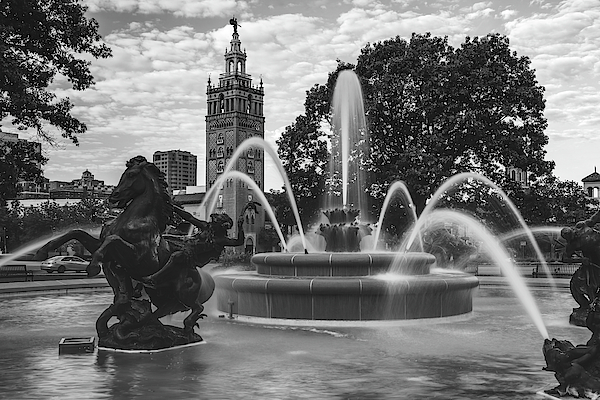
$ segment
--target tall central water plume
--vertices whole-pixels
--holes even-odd
[[[369,142],[363,102],[362,89],[357,75],[351,69],[339,72],[332,101],[332,123],[333,133],[331,141],[332,158],[330,164],[330,190],[336,194],[341,192],[341,196],[327,196],[327,201],[323,208],[330,209],[348,207],[366,211],[367,205],[365,190],[366,185],[364,164],[369,158]]]

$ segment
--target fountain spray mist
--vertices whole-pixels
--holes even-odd
[[[417,224],[420,228],[424,227],[433,228],[437,226],[442,227],[447,223],[456,223],[467,227],[470,235],[483,243],[483,250],[501,269],[503,274],[519,300],[543,338],[545,339],[550,338],[536,303],[529,289],[526,285],[523,278],[513,266],[509,259],[509,255],[505,249],[491,233],[480,223],[472,217],[462,212],[449,210],[434,210],[426,214],[424,212],[419,220],[421,223]],[[399,253],[390,270],[392,272],[401,268],[400,261],[404,253]]]
[[[368,139],[361,84],[357,76],[352,70],[345,70],[340,72],[337,78],[332,101],[332,124],[335,132],[340,133],[336,140],[332,138],[332,150],[333,158],[341,157],[341,162],[331,162],[331,176],[335,176],[339,169],[341,169],[342,181],[342,207],[351,206],[360,210],[366,210],[367,204],[364,192],[365,184],[364,172],[359,162],[368,159]],[[329,210],[339,205],[327,204]]]
[[[550,278],[551,288],[556,289],[556,283],[545,260],[545,258],[536,240],[516,206],[514,204],[502,189],[489,179],[476,173],[467,172],[459,174],[453,176],[444,182],[436,191],[422,213],[421,217],[426,216],[437,204],[442,194],[446,192],[453,186],[461,182],[465,182],[470,179],[474,179],[484,184],[498,192],[502,199],[508,206],[513,216],[517,218],[522,230],[528,237],[544,270]],[[406,243],[408,247],[405,248],[409,249],[416,237],[417,232],[422,229],[420,217],[414,229]]]
[[[238,147],[231,157],[224,170],[222,176],[233,170],[238,159],[249,149],[253,147],[257,147],[262,148],[265,152],[269,154],[276,167],[279,174],[283,181],[286,192],[298,229],[305,252],[308,248],[296,201],[294,197],[289,179],[281,161],[275,152],[264,139],[257,137],[252,137],[243,141]],[[207,193],[199,208],[202,208],[210,200],[210,207],[206,210],[213,210],[216,203],[216,188],[220,186],[215,183]],[[263,203],[265,207],[271,208],[265,198]],[[272,220],[275,224],[277,220],[272,217]],[[257,189],[257,192],[263,192]],[[248,179],[252,180],[249,176]],[[248,182],[245,178],[243,179]]]
[[[216,205],[217,198],[215,195],[216,190],[222,186],[228,178],[233,178],[238,179],[248,184],[253,189],[272,221],[275,229],[282,244],[283,249],[287,252],[287,244],[273,210],[268,201],[254,180],[245,174],[235,170],[231,170],[226,173],[224,173],[219,177],[206,195],[199,207],[206,207],[207,214],[210,214]],[[212,197],[212,199],[207,208],[206,205],[207,199]]]
[[[380,213],[375,231],[373,243],[373,250],[376,250],[380,235],[384,218],[390,203],[394,197],[398,192],[402,196],[403,202],[410,211],[410,214],[413,219],[412,226],[416,223],[418,217],[416,213],[416,208],[413,202],[412,197],[406,185],[403,181],[395,181],[389,188],[383,203]],[[421,238],[419,235],[420,251],[423,251],[423,247]],[[410,225],[407,229],[411,229]]]

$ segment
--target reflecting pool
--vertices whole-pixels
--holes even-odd
[[[58,343],[62,337],[95,336],[95,319],[113,298],[110,291],[63,295],[0,298],[0,399],[124,399],[147,398],[183,399],[458,399],[537,399],[536,391],[556,386],[552,373],[543,371],[542,338],[509,288],[478,288],[474,298],[473,312],[459,319],[321,327],[303,326],[298,327],[251,324],[219,317],[211,300],[207,308],[209,317],[200,321],[200,333],[207,342],[194,347],[152,354],[128,354],[98,351],[92,354],[58,355]],[[571,340],[576,344],[585,342],[590,337],[587,329],[568,325],[568,317],[575,304],[567,289],[552,291],[545,288],[532,290],[551,337]],[[172,316],[172,324],[181,326],[184,315]]]

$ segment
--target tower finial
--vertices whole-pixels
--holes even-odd
[[[238,24],[237,20],[234,15],[230,20],[229,23],[233,26],[234,30],[234,34],[237,34],[237,28],[242,26]]]

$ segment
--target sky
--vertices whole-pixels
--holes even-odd
[[[579,181],[600,166],[600,136],[597,132],[600,121],[600,0],[545,1],[501,0],[470,2],[463,0],[341,0],[299,0],[292,2],[277,0],[83,0],[89,8],[86,16],[98,20],[100,33],[113,53],[113,58],[92,61],[91,70],[97,84],[81,92],[72,90],[64,78],[58,77],[51,87],[59,97],[68,96],[75,105],[72,113],[89,127],[80,137],[79,147],[60,139],[55,147],[43,146],[49,161],[43,171],[50,180],[72,181],[87,169],[107,184],[116,185],[128,159],[139,154],[151,160],[155,151],[186,150],[198,156],[198,185],[205,185],[205,135],[206,89],[209,76],[215,83],[224,69],[224,54],[234,30],[228,22],[233,15],[238,19],[241,44],[247,54],[246,70],[257,85],[262,77],[264,88],[265,140],[275,148],[278,136],[302,113],[307,90],[316,84],[325,84],[329,72],[335,70],[337,59],[354,64],[364,45],[398,36],[409,39],[413,32],[447,36],[451,45],[457,48],[466,38],[495,33],[506,35],[516,55],[529,57],[538,81],[545,89],[548,144],[546,159],[556,161],[554,173],[559,179]],[[269,173],[272,161],[266,160],[265,189],[281,189],[281,178]]]

